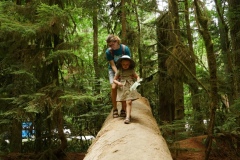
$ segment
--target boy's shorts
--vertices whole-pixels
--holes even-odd
[[[115,77],[115,72],[111,69],[109,71],[109,80],[111,85],[113,83],[114,75]]]

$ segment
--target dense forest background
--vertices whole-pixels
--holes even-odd
[[[85,152],[92,141],[84,140],[88,136],[95,136],[100,129],[106,117],[111,112],[110,91],[105,53],[107,46],[105,41],[108,34],[116,34],[122,39],[122,43],[128,45],[137,64],[137,71],[143,79],[138,91],[149,100],[152,108],[153,114],[161,128],[162,133],[170,147],[173,142],[189,137],[206,134],[206,158],[207,160],[212,148],[216,146],[216,138],[221,137],[236,155],[239,154],[240,142],[240,98],[240,1],[236,0],[115,0],[108,1],[102,0],[0,0],[0,143],[0,154],[15,152],[25,153],[29,152],[42,153],[39,158],[43,159],[50,155],[57,156],[64,151]],[[27,142],[22,143],[23,139],[22,134],[23,130],[28,130]],[[23,124],[31,124],[24,129]],[[66,129],[70,130],[67,135]]]

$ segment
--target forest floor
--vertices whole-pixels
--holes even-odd
[[[178,142],[179,146],[180,147],[178,152],[174,151],[173,152],[175,153],[172,153],[173,160],[204,160],[205,152],[204,153],[205,149],[203,142],[203,139],[207,137],[205,136],[197,136],[199,137],[195,137],[184,140]],[[235,158],[231,158],[226,156],[229,149],[227,148],[225,148],[225,149],[221,147],[221,153],[219,152],[213,151],[213,154],[211,154],[210,159],[211,160],[239,160]],[[24,154],[24,155],[17,153],[12,153],[8,155],[3,157],[0,157],[0,160],[30,160],[32,156],[31,154]],[[67,156],[63,159],[66,160],[83,160],[83,159],[85,155],[84,153],[67,153]]]

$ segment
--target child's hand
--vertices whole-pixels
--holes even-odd
[[[124,83],[123,85],[120,81],[118,84],[118,86],[124,86]]]
[[[136,89],[140,84],[141,86],[140,82],[142,81],[142,78],[140,78],[130,87],[130,91],[135,90],[136,90]]]

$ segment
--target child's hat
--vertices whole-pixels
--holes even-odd
[[[118,68],[122,66],[121,65],[122,60],[125,60],[123,59],[128,60],[130,61],[130,67],[128,68],[132,69],[135,68],[135,62],[129,57],[131,56],[125,55],[124,55],[118,59],[116,63],[116,65]]]

